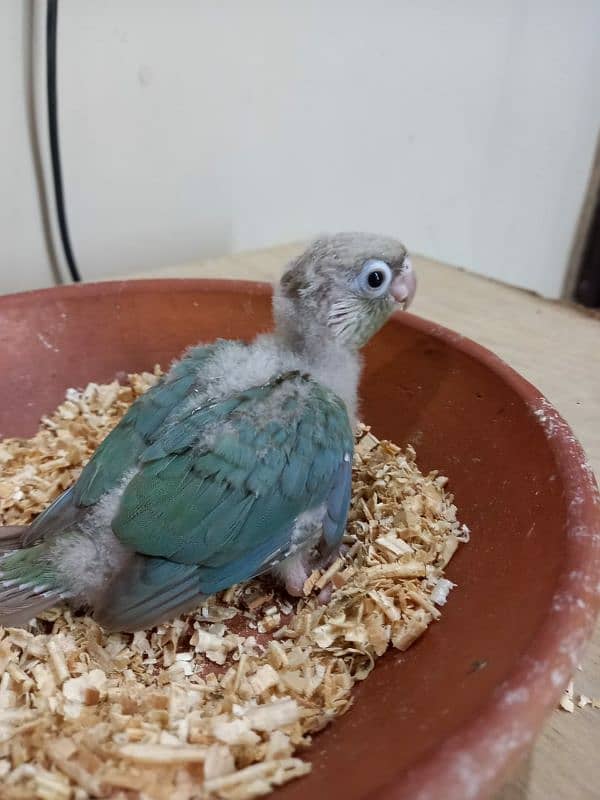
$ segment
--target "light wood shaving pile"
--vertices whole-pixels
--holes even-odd
[[[444,476],[420,474],[411,446],[404,451],[388,441],[378,441],[364,425],[359,429],[353,469],[353,499],[345,540],[348,550],[323,573],[313,572],[305,586],[305,597],[294,607],[287,596],[266,580],[237,586],[209,600],[195,612],[143,633],[106,635],[91,618],[56,608],[31,623],[29,629],[0,629],[0,778],[4,800],[82,800],[96,798],[187,800],[205,798],[242,800],[259,796],[311,769],[298,755],[316,733],[351,706],[353,684],[365,678],[389,646],[405,651],[438,617],[452,583],[441,576],[459,543],[468,539],[468,530],[459,524]],[[27,523],[75,480],[86,461],[136,397],[157,381],[158,366],[153,374],[129,375],[129,384],[88,385],[84,391],[69,390],[66,399],[32,439],[0,441],[0,524]],[[315,594],[330,582],[335,586],[329,603],[320,606]]]

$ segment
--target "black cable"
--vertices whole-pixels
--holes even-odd
[[[47,90],[48,112],[49,140],[55,199],[60,235],[66,261],[73,281],[80,282],[81,278],[74,256],[69,235],[64,199],[59,143],[56,70],[57,63],[56,56],[57,30],[58,0],[47,0],[46,33]]]

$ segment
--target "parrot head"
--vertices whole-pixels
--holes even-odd
[[[351,350],[358,350],[381,328],[396,308],[406,309],[414,297],[416,286],[416,278],[404,245],[395,239],[371,234],[353,233],[340,233],[317,239],[286,268],[274,297],[274,311],[278,328],[289,340],[301,342],[309,338],[333,337]]]

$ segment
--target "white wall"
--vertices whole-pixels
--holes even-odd
[[[18,291],[30,288],[53,285],[54,279],[45,245],[27,122],[27,105],[25,47],[27,33],[28,4],[22,0],[1,0],[0,5],[0,292]]]
[[[471,0],[415,2],[286,0],[153,0],[61,0],[59,26],[62,151],[72,237],[81,268],[87,278],[168,264],[305,237],[322,230],[363,228],[399,234],[410,249],[557,297],[560,289],[591,163],[600,119],[599,3],[595,0]],[[17,220],[8,245],[14,249],[28,215],[12,211]],[[10,103],[21,109],[16,89]]]

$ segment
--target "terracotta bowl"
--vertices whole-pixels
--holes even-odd
[[[309,754],[315,766],[312,774],[281,789],[277,797],[322,799],[395,798],[461,800],[486,797],[526,752],[571,675],[595,618],[600,592],[600,505],[594,478],[582,451],[567,425],[537,390],[487,350],[460,336],[409,314],[398,314],[368,347],[362,389],[362,414],[379,436],[415,445],[422,469],[437,468],[449,476],[461,517],[473,531],[470,545],[461,548],[449,567],[448,576],[457,584],[441,619],[406,653],[389,652],[357,692],[354,709],[317,737]],[[67,387],[112,380],[118,372],[148,369],[158,361],[164,366],[188,344],[217,337],[249,337],[270,326],[270,292],[267,286],[237,282],[158,280],[67,287],[0,298],[0,436],[29,436],[36,430],[40,415],[56,407]]]

